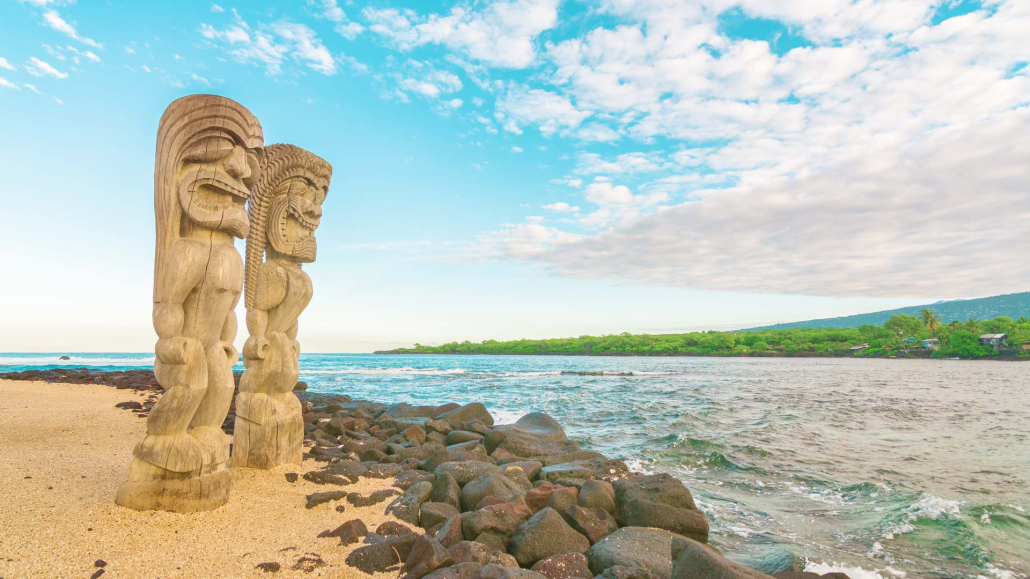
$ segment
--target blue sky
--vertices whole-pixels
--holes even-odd
[[[8,260],[0,296],[0,351],[149,350],[153,247],[153,150],[157,121],[166,104],[187,93],[216,93],[238,100],[259,116],[267,143],[288,141],[332,162],[335,172],[320,230],[318,261],[308,267],[317,293],[301,322],[301,342],[310,351],[364,351],[412,342],[716,329],[862,312],[945,298],[980,296],[1027,290],[1030,210],[1030,76],[1030,4],[1021,1],[675,0],[408,2],[167,3],[7,0],[0,2],[0,131],[6,224],[0,235]]]

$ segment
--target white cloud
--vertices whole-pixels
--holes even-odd
[[[606,174],[628,174],[654,172],[667,168],[668,164],[661,154],[653,152],[633,152],[621,154],[609,159],[604,159],[600,154],[581,152],[577,156],[577,166],[574,172],[581,175]]]
[[[9,81],[3,77],[0,77],[0,88],[5,88],[9,89],[20,90],[19,86]]]
[[[581,209],[577,206],[572,206],[565,202],[557,202],[551,204],[543,205],[542,208],[551,211],[562,213],[572,213],[577,212]]]
[[[24,85],[23,86],[27,88],[31,91],[37,94],[43,94],[36,86],[36,85],[29,83],[24,83]]]
[[[336,0],[317,0],[322,9],[321,16],[334,23],[334,29],[338,34],[351,41],[366,29],[361,24],[351,21],[347,18],[346,14],[339,6]],[[309,0],[310,3],[316,0]]]
[[[325,75],[334,75],[337,71],[336,60],[310,27],[306,25],[281,21],[253,30],[233,9],[237,23],[221,29],[202,22],[199,31],[204,38],[225,43],[230,56],[243,63],[263,65],[269,74],[276,75],[281,72],[283,62],[286,56],[291,56],[313,70]]]
[[[33,56],[30,60],[31,65],[25,65],[25,70],[34,76],[48,75],[60,79],[64,79],[68,77],[68,73],[62,72],[58,70],[48,63]]]
[[[51,28],[83,43],[98,49],[104,48],[101,44],[89,38],[80,36],[73,25],[64,20],[56,10],[50,9],[43,14],[44,22]]]
[[[446,15],[433,14],[423,17],[410,10],[365,8],[364,13],[371,23],[370,29],[405,50],[428,43],[442,44],[471,58],[499,67],[524,68],[532,64],[536,57],[534,42],[539,35],[557,24],[557,0],[492,0],[479,9],[468,6],[457,6]]]
[[[205,85],[210,86],[211,83],[208,79],[191,72],[187,73],[190,75],[192,79]]]
[[[510,150],[515,153],[521,153],[523,152],[523,148],[516,146],[512,146]]]
[[[211,12],[216,13],[222,13],[224,12],[224,8],[217,4],[212,4],[210,8]]]
[[[6,58],[0,57],[0,68],[6,69],[9,70],[16,70],[16,67],[10,63]]]
[[[84,57],[94,63],[101,62],[101,58],[90,50],[80,51],[74,47],[69,45],[64,48],[78,56]],[[79,59],[75,57],[75,62],[78,63]]]
[[[539,125],[541,132],[544,136],[550,136],[561,130],[577,128],[592,112],[579,110],[567,97],[541,89],[535,89],[524,86],[513,86],[496,103],[497,113],[506,131],[521,134],[520,125],[531,124]]]

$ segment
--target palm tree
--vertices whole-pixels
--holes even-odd
[[[922,319],[923,323],[931,333],[935,335],[942,325],[941,321],[933,309],[925,308],[920,311],[920,318]]]
[[[980,334],[980,329],[978,320],[969,317],[965,323],[967,329],[974,334]]]

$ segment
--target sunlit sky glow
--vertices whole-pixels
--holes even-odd
[[[267,143],[289,141],[332,162],[335,172],[318,237],[319,261],[308,266],[316,296],[301,320],[301,344],[308,351],[363,351],[415,342],[717,329],[848,314],[944,299],[1025,291],[1030,277],[1030,71],[1030,3],[1023,0],[566,0],[488,0],[467,2],[307,0],[287,6],[275,3],[6,0],[0,3],[0,123],[6,225],[0,231],[6,262],[0,298],[0,351],[147,351],[153,343],[150,315],[153,249],[153,148],[157,121],[168,102],[190,93],[218,93],[240,101],[261,119]]]

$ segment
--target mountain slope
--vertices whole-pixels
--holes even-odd
[[[774,329],[807,328],[841,328],[858,327],[866,324],[881,325],[894,314],[916,315],[924,308],[929,308],[935,311],[944,324],[956,320],[964,321],[969,318],[983,320],[1003,316],[1007,316],[1016,319],[1022,316],[1030,317],[1030,292],[1010,294],[966,300],[949,301],[901,308],[891,310],[848,316],[778,324],[745,329],[744,331]]]

